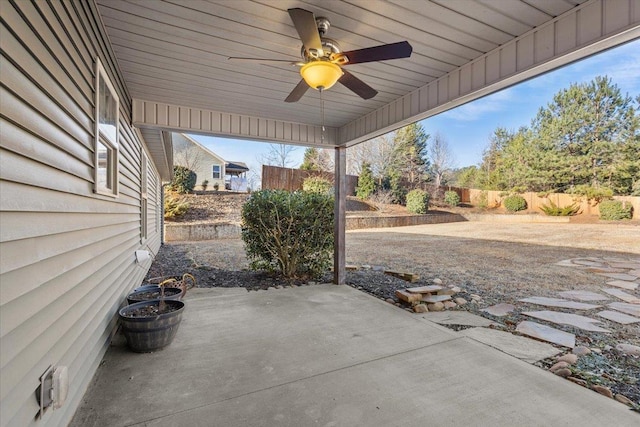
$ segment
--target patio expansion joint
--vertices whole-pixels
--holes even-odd
[[[426,345],[397,352],[345,366],[303,377],[244,393],[207,403],[180,410],[167,414],[151,418],[131,424],[128,424],[124,427],[130,427],[143,426],[147,423],[153,421],[158,420],[179,414],[229,401],[265,391],[285,386],[310,379],[337,372],[368,364],[417,351],[423,350],[435,346],[459,340],[463,340],[467,337],[461,336],[454,336],[454,337]]]

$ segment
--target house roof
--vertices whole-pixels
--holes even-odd
[[[246,164],[242,162],[237,162],[233,161],[235,162],[227,162],[225,166],[225,169],[227,173],[233,172],[236,173],[241,173],[246,172],[250,170]]]

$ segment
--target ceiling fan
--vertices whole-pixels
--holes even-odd
[[[316,19],[312,12],[299,8],[291,8],[288,12],[303,44],[301,51],[302,61],[294,62],[286,60],[232,57],[228,60],[244,60],[264,62],[287,62],[301,67],[300,71],[302,79],[287,97],[284,102],[297,102],[306,92],[309,87],[322,91],[330,89],[337,81],[364,99],[373,98],[379,92],[341,67],[348,65],[411,57],[412,47],[407,41],[342,52],[337,41],[325,37],[330,25],[329,19],[322,17]]]

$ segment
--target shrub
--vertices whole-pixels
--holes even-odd
[[[327,194],[308,192],[290,192],[282,190],[260,190],[252,193],[242,209],[242,238],[245,244],[245,251],[253,269],[278,273],[288,278],[299,277],[303,278],[308,277],[315,278],[320,276],[330,267],[333,250],[333,197]]]
[[[373,194],[375,190],[375,183],[373,175],[371,168],[369,164],[365,162],[362,165],[362,171],[358,178],[358,183],[356,189],[356,196],[361,199],[365,200]]]
[[[219,183],[215,182],[217,183],[214,183],[213,187],[214,191],[218,191],[219,189]]]
[[[204,179],[201,185],[202,187],[203,192],[204,191],[206,191],[208,187],[209,181],[205,179],[205,181]]]
[[[386,212],[388,205],[392,203],[393,199],[393,196],[390,190],[379,189],[369,197],[369,201],[375,206],[378,211],[382,213]]]
[[[164,219],[171,219],[176,218],[186,213],[189,207],[189,204],[179,197],[174,194],[169,192],[165,192],[164,203]]]
[[[630,203],[624,202],[617,200],[606,200],[599,203],[600,219],[605,220],[616,220],[631,219],[633,212],[633,208]]]
[[[191,193],[196,185],[196,180],[197,176],[193,171],[183,166],[174,166],[173,173],[173,179],[170,186],[171,190],[175,191],[181,194]]]
[[[574,203],[575,204],[568,205],[564,207],[560,207],[556,205],[553,201],[549,200],[549,205],[544,205],[539,208],[547,215],[552,216],[573,216],[579,213],[580,206]]]
[[[325,178],[318,176],[307,177],[303,182],[303,191],[308,192],[322,194],[332,194],[333,189],[333,185],[330,181]]]
[[[429,197],[429,193],[423,190],[419,189],[415,189],[406,194],[406,206],[408,211],[412,213],[420,214],[424,214],[428,211]]]
[[[460,203],[460,196],[454,191],[446,191],[444,195],[444,199],[445,203],[451,206],[458,206]]]
[[[512,195],[507,197],[503,200],[503,204],[506,209],[510,212],[516,212],[521,211],[527,209],[527,205],[526,201],[522,196],[518,195]]]

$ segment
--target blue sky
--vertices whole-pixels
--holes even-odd
[[[452,151],[456,166],[461,167],[478,164],[491,135],[498,126],[515,130],[522,126],[528,126],[540,107],[544,106],[552,100],[554,94],[573,83],[589,82],[598,75],[607,75],[621,90],[623,94],[628,94],[634,97],[640,94],[640,39],[630,43],[564,67],[427,119],[420,122],[428,134],[434,135],[437,131],[446,139]],[[268,150],[268,144],[230,139],[193,135],[196,139],[218,154],[226,160],[244,161],[253,169],[257,169],[260,163],[257,159]],[[299,147],[292,153],[293,168],[301,163],[305,147]]]

